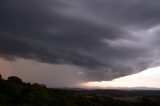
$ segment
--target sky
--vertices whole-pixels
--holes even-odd
[[[28,81],[36,81],[44,83],[49,86],[60,87],[69,87],[76,86],[76,84],[83,82],[95,82],[108,81],[132,75],[154,67],[160,66],[160,47],[159,49],[160,41],[159,37],[160,31],[160,1],[156,0],[81,0],[26,0],[0,0],[0,62],[4,64],[0,67],[2,71],[1,72],[4,76],[11,75],[17,75]],[[155,80],[159,82],[159,79]]]
[[[107,89],[105,88],[112,89],[133,89],[131,88],[138,89],[156,89],[160,88],[160,66],[158,67],[150,68],[146,70],[143,70],[142,72],[126,76],[114,79],[110,81],[89,82],[81,83],[78,85],[81,87],[92,89],[100,89],[98,88]]]

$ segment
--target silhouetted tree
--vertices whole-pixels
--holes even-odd
[[[12,77],[8,77],[8,81],[10,81],[16,83],[23,83],[21,79],[15,76],[10,76]]]

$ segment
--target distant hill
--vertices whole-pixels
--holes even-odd
[[[5,80],[0,76],[0,106],[160,106],[160,91],[156,90],[105,90],[97,89],[93,90],[79,89],[80,88],[74,89],[60,89],[48,88],[47,89],[45,85],[38,84],[36,83],[32,84],[23,82],[21,79],[15,76],[12,76]]]

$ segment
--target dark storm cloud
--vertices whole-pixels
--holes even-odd
[[[0,3],[0,56],[9,59],[16,59],[17,57],[37,60],[41,62],[60,64],[68,64],[87,68],[83,72],[89,80],[99,80],[110,79],[125,75],[134,73],[149,67],[157,57],[159,52],[156,48],[152,49],[153,46],[158,47],[158,43],[151,43],[156,39],[157,35],[152,33],[148,29],[157,27],[160,20],[159,9],[160,11],[159,1],[155,0],[92,0],[34,0],[30,1],[20,0],[1,0]],[[153,29],[154,33],[158,30]]]

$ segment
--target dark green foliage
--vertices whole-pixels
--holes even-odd
[[[36,83],[35,84],[25,83],[19,78],[14,76],[10,77],[6,80],[2,79],[0,75],[0,106],[160,106],[159,100],[160,102],[159,96],[137,96],[125,95],[119,91],[115,91],[118,93],[112,93],[113,91],[109,94],[110,91],[106,91],[108,95],[105,94],[105,92],[100,91],[96,93],[98,91],[80,91],[68,90],[52,89],[48,89],[45,85],[41,85]],[[117,94],[118,96],[114,95]]]

